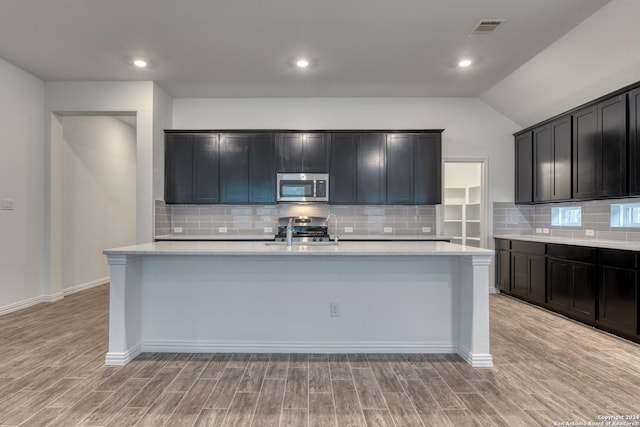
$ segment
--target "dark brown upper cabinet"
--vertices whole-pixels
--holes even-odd
[[[410,133],[391,133],[387,135],[386,148],[386,176],[387,194],[386,198],[387,204],[441,204],[441,133],[433,133],[418,134]]]
[[[275,141],[273,134],[227,133],[220,136],[220,203],[238,204],[255,203],[272,204],[276,202]]]
[[[180,204],[219,203],[219,162],[218,135],[205,133],[188,133],[186,134],[166,134],[165,139],[165,202],[171,204]]]
[[[533,133],[534,165],[534,193],[533,202],[540,202],[569,200],[571,196],[571,116],[569,115],[534,129]]]
[[[640,89],[635,89],[628,93],[629,117],[629,191],[631,195],[640,195]]]
[[[574,198],[581,199],[624,196],[628,194],[627,183],[627,96],[622,94],[584,108],[574,113],[573,150],[573,176]]]
[[[328,161],[329,151],[329,143],[326,133],[284,133],[278,134],[278,172],[307,172],[326,173],[329,169]]]
[[[527,204],[533,202],[533,157],[532,132],[528,131],[515,136],[515,204]]]
[[[330,204],[384,204],[386,200],[386,176],[385,155],[386,133],[336,133],[330,135],[331,140],[330,171]]]

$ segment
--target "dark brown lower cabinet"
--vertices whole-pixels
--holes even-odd
[[[639,311],[637,257],[636,252],[602,249],[599,252],[598,279],[599,294],[598,315],[598,326],[604,329],[632,339],[640,334],[640,328],[638,322],[638,309]]]
[[[568,316],[593,325],[596,321],[596,257],[596,249],[592,248],[566,245],[548,244],[547,248],[548,262],[547,287],[547,305],[551,308]]]
[[[511,255],[510,250],[511,240],[496,239],[496,280],[497,288],[502,291],[509,292],[511,285]]]
[[[512,241],[511,250],[511,293],[531,302],[544,305],[545,301],[546,260],[545,255],[545,243]]]

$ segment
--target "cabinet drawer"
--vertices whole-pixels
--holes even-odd
[[[538,242],[532,242],[512,240],[511,243],[511,251],[516,252],[524,253],[532,255],[545,255],[545,248],[546,244]]]
[[[596,249],[587,247],[553,244],[547,244],[547,255],[551,257],[579,262],[594,263],[596,258]]]
[[[510,240],[502,239],[495,239],[495,249],[504,250],[511,250],[511,242]]]
[[[605,266],[628,269],[637,269],[637,256],[636,252],[622,250],[604,249],[598,249],[598,265]]]

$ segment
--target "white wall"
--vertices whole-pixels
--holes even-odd
[[[0,58],[0,143],[0,199],[14,199],[14,211],[0,211],[0,314],[17,309],[38,301],[42,292],[43,244],[43,201],[44,183],[42,167],[43,161],[43,141],[44,127],[43,122],[44,86],[43,81],[5,61]]]
[[[449,187],[469,187],[481,185],[482,169],[481,164],[475,162],[471,163],[463,162],[449,162],[445,161],[444,170],[444,186]]]
[[[136,129],[114,117],[104,116],[61,116],[64,143],[62,157],[63,164],[62,225],[62,286],[65,293],[78,290],[108,281],[109,271],[102,249],[135,244],[136,237]]]
[[[482,95],[481,99],[522,126],[527,127],[620,88],[640,80],[640,49],[640,26],[637,21],[640,16],[640,0],[613,0],[561,38]]]

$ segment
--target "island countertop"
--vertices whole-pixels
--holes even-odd
[[[336,246],[333,242],[307,245],[301,244],[295,244],[290,247],[283,243],[257,241],[259,242],[233,241],[161,241],[155,242],[104,250],[105,255],[221,255],[244,256],[250,255],[283,256],[320,255],[363,256],[385,255],[404,256],[429,255],[434,256],[456,256],[493,255],[495,251],[439,241],[395,241],[373,242],[357,242],[341,241]]]

